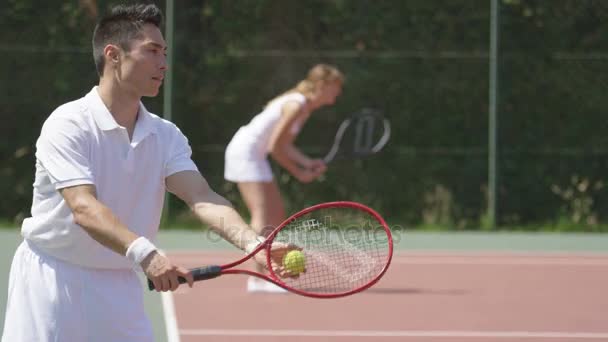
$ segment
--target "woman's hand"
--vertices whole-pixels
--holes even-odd
[[[312,159],[307,167],[307,168],[312,170],[314,172],[318,172],[319,174],[320,175],[324,173],[327,169],[327,167],[325,163],[322,159]]]
[[[309,183],[316,179],[319,176],[313,170],[309,169],[299,169],[294,175],[295,178],[299,181],[303,183]]]
[[[323,160],[319,159],[312,159],[307,162],[294,176],[302,183],[309,183],[316,179],[324,173],[326,172],[327,168]]]

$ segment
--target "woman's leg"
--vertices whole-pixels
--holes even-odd
[[[281,195],[277,184],[273,181],[269,182],[246,182],[238,183],[238,187],[251,216],[251,226],[259,235],[266,236],[274,230],[285,218],[285,213]]]
[[[238,187],[251,216],[251,226],[259,235],[268,236],[285,218],[285,212],[284,207],[278,186],[274,180],[270,182],[244,182],[238,183]],[[265,272],[264,268],[260,265],[256,265],[256,271],[263,273]]]

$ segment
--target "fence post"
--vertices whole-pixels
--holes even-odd
[[[174,31],[174,0],[166,0],[165,23],[165,39],[167,43],[167,64],[168,68],[165,74],[163,88],[163,117],[167,120],[172,121],[173,79]],[[166,223],[169,217],[170,209],[170,194],[166,191],[162,216],[162,222]]]
[[[491,0],[490,40],[489,69],[489,129],[488,170],[488,190],[487,217],[489,228],[493,228],[496,226],[497,190],[498,179],[497,160],[498,156],[497,145],[497,135],[498,119],[497,115],[498,99],[498,53],[499,31],[499,4],[498,0]]]

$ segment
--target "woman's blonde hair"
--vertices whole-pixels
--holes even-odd
[[[299,92],[305,95],[311,94],[324,84],[337,82],[341,84],[344,82],[344,76],[336,67],[326,64],[317,64],[310,69],[307,75],[306,79],[300,81],[290,92]]]
[[[326,64],[317,64],[308,71],[307,77],[299,82],[295,87],[288,90],[269,101],[267,104],[268,105],[278,98],[284,95],[296,92],[302,93],[303,95],[307,97],[315,92],[321,85],[328,83],[339,82],[341,85],[344,81],[344,75],[334,66]]]

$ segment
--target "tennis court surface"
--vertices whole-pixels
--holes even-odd
[[[183,287],[175,293],[161,295],[146,291],[146,309],[153,322],[157,341],[182,342],[205,341],[398,341],[446,342],[515,341],[549,342],[566,341],[608,341],[608,235],[508,233],[408,233],[397,235],[396,253],[389,270],[379,283],[363,293],[344,298],[327,300],[313,299],[290,294],[249,294],[245,292],[245,276],[229,275],[196,284],[193,289]],[[224,242],[199,232],[170,231],[161,233],[160,244],[175,261],[189,267],[232,261],[241,255]],[[18,232],[11,230],[0,230],[2,259],[0,263],[7,276],[12,254],[19,241]],[[2,309],[6,305],[6,277],[0,284]]]
[[[410,242],[401,241],[388,273],[378,284],[365,292],[344,298],[327,300],[313,299],[290,294],[250,294],[245,291],[245,276],[228,275],[210,281],[197,283],[193,289],[183,287],[175,293],[163,295],[164,319],[169,341],[352,341],[591,341],[608,341],[608,296],[604,293],[608,287],[608,253],[593,249],[595,245],[580,246],[578,251],[559,236],[547,237],[544,251],[528,245],[525,251],[515,247],[530,244],[540,236],[498,235],[493,238],[503,237],[507,240],[490,243],[481,235],[472,235],[471,242],[460,244],[466,236],[452,237],[452,250],[446,246],[440,249],[404,249]],[[176,261],[190,267],[231,262],[241,256],[232,249],[217,248],[202,250],[172,250],[168,253]],[[422,245],[433,246],[432,236],[450,245],[449,236],[429,234]]]

